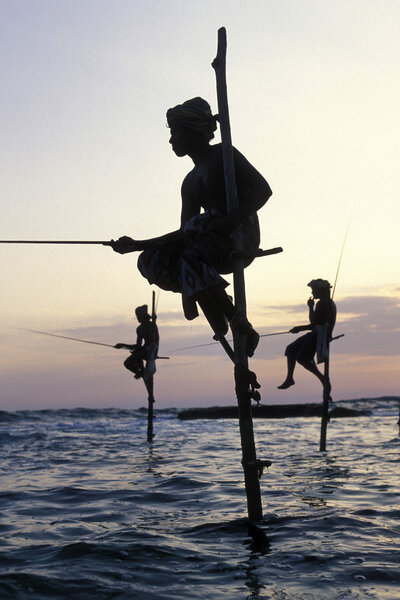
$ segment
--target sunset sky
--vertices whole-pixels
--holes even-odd
[[[338,310],[336,333],[346,335],[332,344],[331,367],[334,400],[400,394],[399,167],[400,143],[399,111],[400,99],[400,3],[396,0],[247,0],[68,0],[2,0],[0,7],[0,43],[1,199],[0,239],[107,240],[127,234],[137,239],[156,236],[179,227],[181,181],[192,165],[189,157],[178,159],[171,151],[165,113],[168,108],[200,94],[217,111],[215,76],[211,63],[216,53],[217,29],[225,25],[228,37],[227,75],[233,143],[268,180],[274,194],[259,214],[263,248],[283,246],[282,254],[259,259],[245,271],[249,318],[262,335],[307,322],[308,281],[319,276],[334,282],[347,227],[348,232],[335,293]],[[135,342],[134,306],[150,302],[152,289],[136,269],[136,254],[121,256],[102,246],[0,245],[1,375],[0,410],[80,406],[136,408],[145,404],[144,386],[121,366],[127,352],[23,332],[22,327],[106,343]],[[213,341],[204,319],[184,321],[179,295],[161,291],[158,301],[158,322],[161,338],[160,354],[172,357],[158,363],[155,394],[158,408],[234,404],[232,366],[217,344],[188,350],[178,349]],[[251,366],[260,379],[263,403],[320,401],[320,383],[300,368],[295,371],[296,386],[284,392],[276,389],[285,376],[284,348],[294,335],[263,337]]]

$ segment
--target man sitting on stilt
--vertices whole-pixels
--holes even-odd
[[[325,377],[319,370],[316,364],[314,357],[317,350],[318,336],[318,329],[327,323],[327,329],[326,333],[328,341],[331,339],[333,330],[336,320],[336,305],[330,297],[330,290],[331,286],[327,280],[319,279],[314,279],[308,285],[312,291],[312,296],[307,302],[309,309],[309,324],[294,327],[289,331],[294,334],[304,331],[312,330],[308,334],[302,336],[287,346],[285,353],[287,360],[287,374],[286,378],[282,384],[278,386],[278,389],[286,389],[295,384],[293,376],[295,368],[297,362],[317,377],[320,381],[326,390],[330,386],[329,381],[325,381]],[[314,310],[314,299],[318,300]]]
[[[192,320],[198,316],[197,303],[202,310],[215,333],[225,335],[228,330],[228,322],[238,331],[247,335],[247,354],[252,357],[260,337],[245,317],[239,316],[225,290],[228,284],[220,275],[233,272],[231,233],[241,224],[244,245],[245,267],[252,262],[251,254],[258,250],[260,239],[257,211],[265,204],[272,193],[268,184],[259,172],[234,148],[234,158],[239,207],[233,212],[227,215],[223,158],[221,144],[209,145],[216,129],[218,117],[212,114],[209,104],[199,96],[167,110],[167,121],[171,132],[170,141],[173,150],[178,157],[189,156],[195,165],[184,179],[181,189],[181,222],[180,229],[160,237],[139,241],[125,236],[112,243],[113,249],[121,254],[142,250],[138,260],[138,267],[143,276],[163,289],[181,293],[185,318]]]
[[[130,355],[124,362],[124,366],[134,374],[135,379],[143,378],[147,387],[152,382],[152,378],[156,370],[155,362],[158,354],[159,342],[159,335],[158,328],[155,322],[149,314],[147,305],[143,305],[136,308],[135,312],[139,325],[136,330],[137,337],[136,344],[117,343],[113,348],[121,349],[125,348],[131,351]]]

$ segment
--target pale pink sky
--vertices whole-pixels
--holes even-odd
[[[307,282],[316,276],[334,280],[347,224],[351,221],[336,292],[339,315],[337,331],[346,335],[333,346],[334,397],[398,394],[399,320],[399,172],[400,36],[400,4],[395,0],[338,0],[329,3],[318,0],[212,0],[194,1],[70,0],[61,3],[50,0],[3,0],[0,4],[0,66],[3,81],[0,96],[2,211],[0,239],[65,239],[108,240],[126,234],[141,239],[174,230],[179,224],[181,180],[192,167],[190,158],[176,159],[169,146],[164,114],[169,107],[199,94],[208,99],[216,113],[215,74],[210,64],[216,53],[217,28],[224,25],[228,34],[228,83],[233,142],[268,179],[274,194],[259,214],[264,248],[283,246],[284,253],[256,261],[246,272],[249,317],[261,332],[279,331],[306,319]],[[111,343],[133,339],[135,326],[129,316],[135,306],[151,301],[151,288],[136,270],[136,256],[120,256],[105,247],[0,246],[1,378],[0,409],[69,406],[137,406],[143,404],[143,390],[122,367],[123,352],[24,335],[15,326],[89,337]],[[225,404],[233,401],[232,369],[218,347],[175,355],[159,365],[156,385],[158,406]],[[266,402],[318,400],[319,384],[299,369],[295,388],[284,393],[276,391],[284,373],[283,351],[291,336],[263,339],[254,363]],[[184,322],[178,295],[161,293],[159,307],[162,353],[211,338],[203,320]]]
[[[141,381],[136,381],[122,364],[128,352],[109,348],[49,337],[17,330],[8,331],[6,346],[9,350],[2,362],[2,389],[1,408],[6,410],[28,408],[55,408],[68,406],[117,407],[137,408],[146,404],[145,390]],[[334,400],[400,394],[399,358],[400,298],[396,297],[350,297],[337,300],[338,318],[335,334],[345,333],[344,337],[332,343],[330,366]],[[218,344],[193,349],[175,350],[213,341],[205,324],[189,324],[179,315],[159,312],[158,322],[161,338],[160,355],[168,355],[171,359],[158,361],[158,370],[155,380],[157,408],[222,405],[235,403],[232,365]],[[262,338],[255,356],[250,362],[250,368],[256,372],[260,383],[263,403],[319,402],[321,398],[321,388],[319,382],[299,366],[295,372],[296,386],[286,391],[276,390],[285,373],[285,359],[283,355],[286,344],[295,339],[292,334]],[[134,342],[136,321],[132,320],[116,325],[61,330],[55,333],[105,343]],[[262,333],[285,330],[294,324],[307,322],[307,312],[305,304],[269,308],[277,315],[277,327],[259,328]],[[279,312],[286,318],[285,322],[279,319]]]

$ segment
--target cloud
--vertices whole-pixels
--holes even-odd
[[[342,319],[339,314],[337,330],[341,329],[345,335],[345,342],[342,349],[334,350],[340,353],[348,353],[366,356],[400,356],[400,298],[383,296],[361,296],[359,297],[347,297],[340,301],[337,309],[343,313]]]
[[[135,381],[122,365],[126,352],[10,329],[3,341],[8,349],[2,360],[2,408],[12,408],[78,405],[111,406],[142,406],[146,399],[142,384]],[[335,333],[346,335],[332,344],[332,371],[336,398],[364,395],[396,394],[400,385],[398,372],[400,316],[398,296],[364,295],[344,297],[338,303],[338,320]],[[160,354],[170,356],[170,360],[160,361],[157,367],[157,400],[159,407],[222,404],[235,402],[232,380],[232,365],[218,343],[212,344],[212,334],[203,317],[189,323],[180,315],[172,313],[166,318],[160,314],[158,322],[161,337]],[[292,334],[261,337],[255,358],[249,364],[256,373],[262,386],[262,394],[269,402],[292,401],[313,401],[320,396],[319,382],[300,367],[296,372],[296,389],[283,395],[275,389],[285,373],[284,349],[296,337]],[[48,331],[52,333],[113,345],[119,341],[135,342],[136,319],[121,319],[117,323]],[[261,314],[268,315],[269,327],[258,327],[261,335],[279,332],[292,324],[307,322],[307,306],[295,304],[264,309],[254,321],[255,325],[263,320]]]
[[[369,295],[367,296],[360,296],[346,297],[338,302],[338,310],[345,314],[354,315],[349,319],[345,319],[354,322],[367,318],[372,326],[378,326],[385,329],[393,327],[400,328],[400,298],[377,295]]]
[[[346,296],[337,302],[338,315],[335,331],[336,336],[344,333],[344,337],[336,342],[334,348],[335,354],[382,356],[393,356],[400,355],[400,297],[379,295]],[[188,322],[175,311],[159,317],[158,323],[160,331],[160,353],[177,356],[222,356],[223,352],[218,343],[213,343],[212,333],[202,317],[194,322]],[[282,355],[287,344],[294,340],[293,334],[282,334],[295,324],[306,323],[308,319],[307,308],[304,304],[287,305],[266,307],[258,313],[257,318],[254,322],[262,337],[257,352],[257,358],[271,359]],[[121,322],[111,325],[82,327],[65,330],[57,333],[99,342],[114,344],[121,340],[131,344],[135,340],[136,320]],[[258,327],[256,322],[265,321],[282,323],[283,325],[270,325],[266,327]]]
[[[400,298],[396,296],[372,295],[363,296],[347,296],[336,303],[338,311],[337,322],[335,330],[336,335],[344,333],[346,337],[335,343],[334,352],[340,354],[379,356],[400,356]],[[301,312],[302,317],[299,324],[307,321],[306,307],[296,304],[279,307],[272,307],[275,311],[279,311],[284,315],[281,322],[286,322]],[[265,338],[265,344],[283,347],[277,338]],[[265,353],[261,346],[259,353],[266,357],[273,357],[272,348]],[[268,330],[261,332],[266,334],[273,332],[273,328],[269,326]]]

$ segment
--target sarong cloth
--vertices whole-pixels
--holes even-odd
[[[150,283],[158,286],[162,289],[182,294],[182,302],[185,316],[189,321],[198,316],[196,301],[219,285],[222,289],[230,285],[220,274],[232,273],[233,263],[231,255],[232,247],[232,241],[230,235],[222,235],[209,230],[207,226],[211,219],[220,217],[217,213],[205,212],[190,219],[180,231],[175,239],[167,243],[144,250],[138,258],[138,268],[141,273]],[[260,238],[257,214],[253,215],[244,221],[242,229],[243,246],[245,255],[256,251],[259,246]],[[245,266],[249,265],[253,259],[249,258],[245,260]]]

